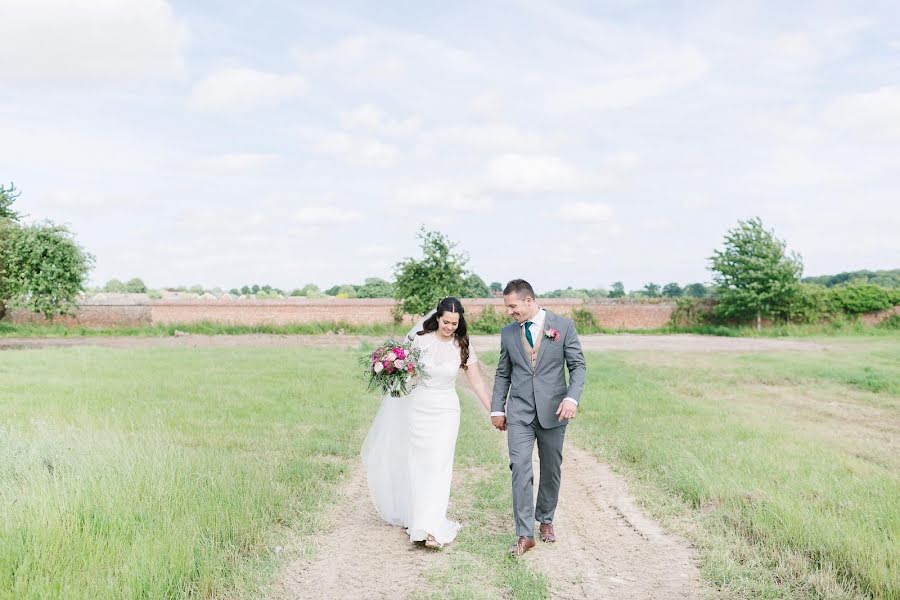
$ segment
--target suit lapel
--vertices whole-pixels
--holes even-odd
[[[538,346],[537,357],[534,370],[537,371],[547,343],[552,342],[549,338],[546,340],[544,332],[555,325],[555,314],[547,310],[542,330],[538,332],[540,342]]]

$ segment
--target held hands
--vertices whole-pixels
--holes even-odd
[[[491,422],[494,427],[500,431],[506,431],[507,427],[506,426],[506,417],[498,415],[498,416],[491,416]]]
[[[559,421],[566,419],[571,419],[575,417],[577,411],[577,407],[574,403],[569,401],[563,400],[560,404],[556,412],[559,417]]]

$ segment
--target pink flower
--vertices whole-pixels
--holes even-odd
[[[400,347],[398,347],[393,349],[394,354],[400,359],[405,359],[406,357],[406,353],[404,349]]]
[[[414,372],[415,368],[415,364],[413,363],[409,363],[407,366],[407,372],[411,374]]]
[[[373,366],[373,371],[377,374],[381,372],[384,368],[384,365],[380,362],[375,362]]]
[[[396,360],[397,359],[397,355],[392,351],[390,352],[389,352],[385,358],[385,360],[392,361]]]
[[[549,328],[545,330],[545,336],[552,339],[555,342],[559,342],[561,338],[560,334],[558,330],[554,328]]]
[[[403,369],[404,365],[402,360],[398,358],[393,362],[394,366],[398,369]]]

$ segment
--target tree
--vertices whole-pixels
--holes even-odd
[[[644,286],[643,291],[644,296],[651,298],[656,298],[660,296],[660,285],[653,283],[649,283]]]
[[[0,185],[0,220],[18,221],[19,214],[11,209],[11,204],[18,198],[19,193],[14,184],[10,183],[9,187],[5,187],[4,185]]]
[[[662,290],[662,296],[670,298],[675,298],[682,297],[684,293],[683,289],[677,283],[673,282],[665,285]]]
[[[497,293],[502,292],[504,286],[499,282],[495,282],[497,281],[491,283],[489,287],[492,292],[496,292]]]
[[[756,316],[757,329],[761,331],[761,316],[787,316],[792,300],[799,290],[799,279],[802,272],[802,259],[796,252],[786,253],[786,243],[774,237],[774,232],[765,229],[759,217],[739,222],[739,226],[726,233],[723,250],[716,250],[710,259],[719,301],[715,310],[720,317],[731,319],[743,319]]]
[[[140,278],[133,278],[125,284],[125,290],[129,293],[147,293],[147,287]]]
[[[707,294],[707,290],[705,286],[701,283],[694,283],[687,285],[684,289],[684,295],[691,297],[698,298],[704,298]]]
[[[624,285],[621,281],[617,281],[611,285],[608,297],[611,298],[620,298],[625,296],[625,290]]]
[[[125,293],[126,289],[125,284],[121,281],[115,278],[113,278],[106,283],[103,288],[103,292],[114,293]]]
[[[454,252],[455,244],[438,231],[428,231],[423,226],[418,235],[423,255],[422,259],[407,258],[395,264],[395,296],[400,302],[400,310],[408,314],[424,314],[435,307],[439,300],[447,296],[462,296],[466,288],[465,278],[469,275],[465,267],[468,259],[464,254]]]
[[[375,277],[366,279],[364,284],[357,289],[356,294],[358,298],[392,298],[394,294],[394,286],[389,282],[380,278]]]
[[[464,279],[464,290],[461,296],[468,298],[485,298],[490,297],[490,290],[486,283],[477,274],[471,273]]]
[[[339,285],[335,285],[330,288],[326,290],[325,289],[325,294],[329,296],[336,296],[339,292],[341,288],[341,286]]]
[[[0,305],[18,306],[42,314],[48,319],[57,314],[65,314],[71,311],[78,294],[83,289],[86,278],[94,258],[78,245],[73,236],[65,227],[46,222],[23,226],[13,225],[10,219],[5,219],[6,223],[0,236]]]

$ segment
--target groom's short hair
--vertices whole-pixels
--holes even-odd
[[[514,293],[522,298],[529,297],[535,299],[536,297],[535,293],[530,283],[529,283],[523,279],[514,279],[507,283],[507,284],[503,291],[503,295],[509,295]]]

